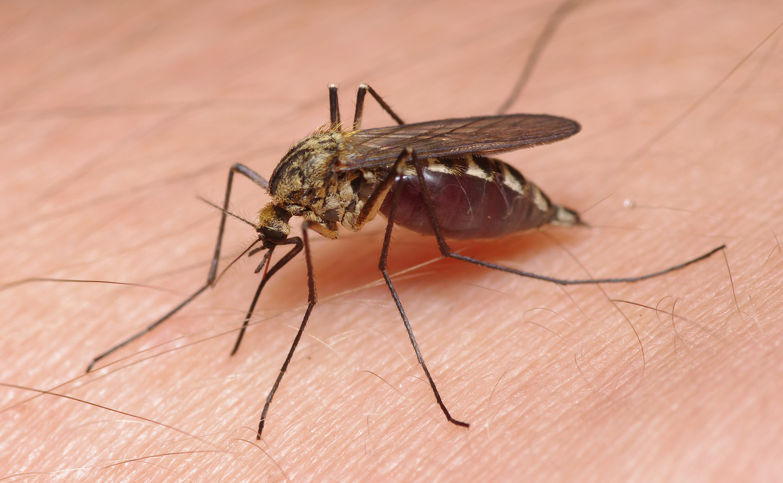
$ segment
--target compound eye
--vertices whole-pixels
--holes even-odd
[[[292,215],[287,211],[270,203],[263,208],[259,214],[259,218],[257,230],[264,240],[275,242],[283,241],[287,238],[290,232],[290,228],[288,221]]]
[[[257,230],[265,241],[273,242],[274,243],[284,241],[288,236],[288,231],[282,231],[273,227],[265,226],[266,227],[261,227]]]

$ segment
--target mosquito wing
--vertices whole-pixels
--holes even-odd
[[[580,131],[580,125],[575,121],[565,118],[541,114],[510,114],[512,115],[485,116],[431,121],[362,130],[352,134],[345,142],[337,169],[345,170],[386,165],[395,160],[405,148],[414,149],[419,157],[444,157],[471,154],[487,154],[515,150],[520,148],[553,142],[570,136]]]

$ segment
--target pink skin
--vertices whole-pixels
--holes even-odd
[[[492,113],[508,91],[532,42],[555,5],[508,1],[477,10],[473,2],[389,7],[355,3],[335,9],[291,2],[246,9],[181,2],[155,11],[107,4],[3,4],[2,129],[0,264],[3,282],[36,276],[140,282],[155,288],[92,284],[32,283],[0,291],[4,315],[0,382],[46,389],[77,377],[58,392],[155,421],[155,423],[47,394],[0,413],[0,476],[22,473],[114,479],[186,478],[339,479],[580,479],[764,479],[781,473],[781,326],[781,166],[780,34],[769,41],[721,87],[663,137],[654,137],[730,71],[783,17],[775,2],[720,3],[698,0],[680,4],[591,2],[567,18],[513,111],[552,113],[580,120],[584,132],[559,144],[503,155],[556,201],[581,210],[592,228],[556,229],[494,241],[454,243],[463,253],[549,275],[594,276],[634,275],[662,268],[727,242],[729,251],[679,273],[635,285],[564,288],[439,259],[434,240],[398,229],[391,250],[391,271],[435,261],[396,282],[431,372],[453,416],[473,423],[469,431],[444,421],[376,268],[384,222],[335,242],[313,235],[312,248],[320,302],[272,406],[262,442],[255,446],[256,419],[304,312],[304,260],[295,261],[271,283],[238,355],[227,355],[259,277],[251,274],[259,258],[239,261],[211,291],[158,330],[113,356],[117,364],[87,377],[80,375],[91,357],[145,325],[204,282],[219,215],[195,196],[221,201],[227,168],[240,160],[267,176],[290,144],[328,120],[326,83],[340,82],[344,119],[350,119],[357,83],[371,83],[406,121]],[[269,197],[241,179],[231,209],[250,219]],[[246,246],[254,233],[240,222],[230,222],[223,267]],[[367,100],[366,126],[391,123],[376,105]],[[4,408],[34,394],[26,390],[0,390]]]

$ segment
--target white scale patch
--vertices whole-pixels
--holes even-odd
[[[513,175],[505,164],[502,165],[503,173],[503,182],[507,187],[516,192],[521,194],[525,194],[527,190],[526,186],[522,185],[519,181],[516,176]]]
[[[491,173],[489,173],[481,169],[475,162],[471,155],[466,156],[468,166],[466,172],[467,175],[488,181],[494,181],[494,178]]]
[[[549,210],[550,206],[548,202],[541,192],[537,187],[533,186],[532,189],[532,195],[533,201],[536,206],[540,211],[545,212]]]
[[[442,163],[436,158],[428,158],[426,168],[428,171],[441,173],[446,174],[454,174],[454,170]],[[411,166],[410,169],[412,169],[415,176],[415,168]],[[406,169],[406,174],[408,174],[407,171]]]

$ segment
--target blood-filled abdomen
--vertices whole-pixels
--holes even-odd
[[[423,176],[431,194],[437,223],[443,236],[456,239],[500,237],[514,232],[539,227],[545,224],[572,225],[580,223],[577,213],[567,208],[553,204],[539,188],[526,180],[516,169],[499,160],[489,158],[469,156],[451,159],[429,159],[424,163]],[[433,234],[432,225],[414,168],[410,166],[393,188],[399,192],[394,215],[394,223],[423,234]],[[391,190],[379,210],[388,218],[392,202]]]

